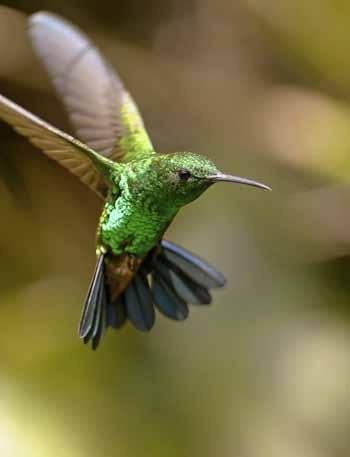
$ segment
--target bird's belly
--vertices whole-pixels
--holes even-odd
[[[103,245],[111,250],[114,254],[119,255],[124,253],[128,253],[137,256],[144,256],[156,245],[163,234],[169,222],[157,214],[148,213],[140,211],[129,211],[122,214],[116,210],[111,212],[100,222],[99,238]]]

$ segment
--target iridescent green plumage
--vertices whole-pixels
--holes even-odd
[[[137,108],[118,76],[104,60],[99,52],[80,30],[58,17],[48,13],[37,13],[29,18],[29,31],[34,49],[51,77],[56,90],[62,100],[80,141],[53,127],[4,97],[0,95],[0,117],[47,154],[77,176],[105,201],[97,232],[97,265],[85,302],[79,329],[79,335],[96,349],[107,326],[119,328],[127,318],[140,330],[150,330],[155,321],[154,304],[165,316],[181,321],[188,316],[188,303],[207,304],[212,300],[208,289],[224,286],[225,281],[222,275],[199,258],[163,239],[164,233],[180,209],[200,196],[209,186],[218,181],[237,182],[267,189],[262,183],[222,174],[211,161],[197,154],[186,152],[167,154],[156,154]]]
[[[145,159],[135,160],[127,164],[120,176],[116,178],[120,192],[110,191],[98,230],[98,241],[106,248],[110,248],[114,254],[129,253],[138,256],[144,256],[158,243],[166,229],[181,207],[198,197],[212,183],[205,177],[218,173],[216,166],[210,161],[199,155],[187,153],[177,153],[166,155],[155,155]],[[179,180],[178,171],[184,169],[191,171],[191,177],[185,181]]]

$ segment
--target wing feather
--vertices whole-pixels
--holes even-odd
[[[128,161],[155,153],[153,147],[144,127],[142,119],[134,102],[117,74],[104,59],[99,51],[79,29],[58,16],[45,12],[39,12],[29,17],[29,32],[34,50],[40,58],[52,80],[56,90],[62,99],[78,138],[88,145],[113,161]]]
[[[91,149],[79,141],[40,119],[0,94],[0,118],[11,125],[20,134],[28,138],[30,142],[40,149],[49,157],[55,160],[72,173],[81,179],[88,186],[102,197],[106,194],[109,173],[114,164],[101,156]]]

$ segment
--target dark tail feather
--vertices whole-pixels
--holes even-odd
[[[121,296],[113,302],[108,303],[107,308],[107,325],[115,329],[119,329],[125,322],[127,317],[126,312],[123,296]]]
[[[133,281],[128,286],[124,293],[124,298],[128,317],[134,326],[139,330],[144,331],[148,331],[153,327],[155,320],[155,316],[153,304],[153,298],[148,285],[147,279],[142,276],[140,272],[134,276]]]
[[[211,297],[209,289],[223,287],[226,281],[222,274],[199,258],[182,248],[170,242],[162,240],[160,252],[155,251],[151,252],[124,292],[111,303],[109,299],[109,286],[105,282],[105,266],[103,253],[98,257],[94,273],[84,305],[79,328],[79,334],[86,344],[91,341],[93,350],[98,347],[107,327],[118,329],[123,325],[128,318],[138,330],[148,331],[153,327],[155,320],[154,304],[165,316],[175,320],[185,320],[189,314],[188,304],[211,304]],[[147,279],[150,274],[152,278],[152,285],[151,290]]]
[[[164,239],[161,244],[162,244],[164,255],[173,265],[175,265],[184,273],[196,283],[207,289],[224,287],[226,280],[220,272],[213,267],[209,265],[201,259],[188,251]]]
[[[208,289],[197,283],[182,270],[176,265],[171,262],[162,254],[157,257],[156,262],[169,270],[171,283],[177,293],[184,301],[188,303],[197,305],[204,304],[211,304],[212,298],[208,290]]]
[[[107,319],[106,321],[107,313],[107,301],[106,292],[104,284],[104,278],[103,280],[103,284],[100,289],[100,294],[99,305],[96,309],[96,319],[95,324],[93,328],[92,339],[92,348],[93,350],[97,349],[106,329],[107,325]]]
[[[82,315],[80,320],[79,331],[79,336],[82,338],[88,338],[88,342],[91,337],[93,332],[93,328],[96,322],[96,318],[100,319],[99,318],[99,313],[96,313],[96,310],[100,308],[102,297],[101,291],[104,287],[104,255],[101,254],[98,258],[95,269],[83,308]]]
[[[188,307],[186,303],[176,292],[172,284],[172,281],[168,269],[159,262],[155,262],[152,274],[153,283],[152,284],[152,290],[155,304],[162,313],[168,317],[177,320],[185,320],[188,316]]]

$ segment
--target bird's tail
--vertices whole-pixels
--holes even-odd
[[[175,320],[185,320],[189,313],[188,304],[206,305],[211,303],[210,289],[223,287],[226,281],[221,273],[198,257],[186,250],[164,239],[156,253],[152,252],[145,260],[123,293],[114,301],[109,300],[108,284],[106,280],[104,254],[99,256],[84,306],[79,329],[79,334],[86,344],[91,341],[93,349],[96,349],[107,327],[118,329],[124,324],[127,319],[139,330],[148,331],[153,327],[155,320],[155,307],[166,316]]]

